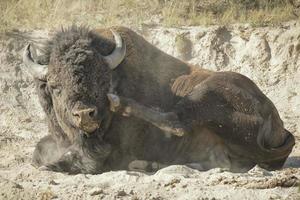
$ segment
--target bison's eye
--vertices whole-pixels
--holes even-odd
[[[46,87],[46,83],[41,83],[43,84],[39,84],[41,85],[39,86],[41,90],[44,90]]]

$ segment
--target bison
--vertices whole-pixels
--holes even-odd
[[[123,27],[114,27],[110,29],[91,29],[74,26],[58,31],[46,45],[44,55],[36,57],[34,45],[27,45],[23,54],[23,60],[27,69],[33,76],[40,102],[47,117],[49,133],[39,141],[33,154],[33,163],[42,169],[72,173],[87,173],[96,174],[111,170],[127,169],[131,170],[154,171],[168,165],[183,164],[201,170],[206,170],[217,167],[227,168],[235,172],[247,171],[256,164],[267,169],[276,169],[281,168],[295,144],[294,136],[286,130],[274,105],[251,80],[240,74],[232,72],[214,72],[189,65],[159,50],[133,31]]]

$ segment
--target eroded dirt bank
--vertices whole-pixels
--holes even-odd
[[[24,70],[20,57],[20,53],[26,42],[24,38],[28,35],[32,38],[47,37],[47,31],[36,31],[32,33],[23,33],[21,38],[7,36],[1,39],[0,44],[0,175],[0,199],[33,199],[37,197],[43,199],[187,199],[299,199],[297,184],[300,173],[300,150],[298,146],[300,130],[300,24],[291,22],[279,27],[267,28],[255,28],[245,25],[238,25],[231,27],[208,27],[166,28],[145,26],[136,30],[149,41],[164,51],[179,58],[202,67],[215,70],[229,70],[239,72],[254,80],[265,93],[275,104],[286,126],[296,137],[296,147],[287,162],[285,168],[279,171],[271,172],[256,168],[244,174],[235,174],[219,169],[214,169],[207,172],[199,172],[183,166],[173,166],[163,169],[152,175],[126,171],[110,172],[99,175],[81,175],[71,176],[58,173],[39,171],[30,165],[31,156],[36,142],[47,133],[47,127],[44,120],[44,116],[35,93],[31,77]]]

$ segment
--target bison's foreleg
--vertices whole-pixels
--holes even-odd
[[[44,166],[40,169],[44,170],[48,170],[62,172],[67,172],[71,174],[84,173],[93,174],[102,172],[105,159],[107,158],[111,151],[111,146],[105,143],[96,137],[86,138],[82,135],[83,136],[78,137],[76,142],[64,150],[60,157],[53,161],[49,163],[44,164]]]
[[[84,154],[80,149],[71,147],[57,160],[53,162],[49,163],[39,168],[42,170],[46,170],[60,172],[67,172],[71,174],[84,173],[88,173],[93,174],[99,172],[97,168],[97,161],[94,159],[84,155]]]
[[[59,146],[57,142],[53,137],[52,135],[47,135],[40,140],[36,146],[36,147],[33,154],[33,165],[36,165],[34,166],[39,167],[46,164],[46,163],[50,163],[58,159],[62,154],[65,148],[66,147],[60,146]]]
[[[33,164],[41,170],[47,170],[63,172],[70,172],[74,173],[79,170],[74,167],[74,160],[79,160],[75,158],[78,153],[77,153],[72,150],[72,146],[70,147],[65,146],[61,144],[54,139],[52,135],[48,135],[41,139],[37,145],[33,154]]]
[[[76,167],[74,167],[74,161],[77,160],[77,153],[70,151],[68,151],[62,155],[59,159],[53,162],[47,164],[41,167],[40,166],[40,170],[46,170],[60,172],[68,172],[74,174],[74,173],[78,173],[80,172],[80,168]]]
[[[177,136],[182,136],[190,130],[182,124],[179,120],[177,115],[173,112],[167,112],[165,113],[142,105],[131,99],[123,97],[120,97],[114,94],[108,94],[108,97],[110,101],[111,105],[111,111],[120,113],[125,116],[133,116],[146,121],[161,129],[162,130]]]

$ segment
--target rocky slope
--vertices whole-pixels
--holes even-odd
[[[99,175],[81,175],[71,176],[58,173],[39,171],[30,165],[30,160],[36,141],[47,133],[47,127],[44,120],[44,115],[38,101],[31,78],[26,72],[20,58],[20,54],[27,41],[33,38],[37,39],[47,37],[47,32],[39,31],[2,37],[0,41],[0,166],[0,199],[31,199],[37,197],[41,199],[76,199],[80,198],[89,199],[209,199],[295,199],[300,198],[297,187],[298,178],[300,178],[300,150],[298,146],[298,139],[300,135],[300,58],[300,23],[291,22],[278,27],[270,27],[256,28],[246,25],[236,25],[228,27],[198,27],[164,28],[157,26],[144,26],[135,30],[141,34],[149,41],[164,51],[200,67],[216,70],[230,70],[244,74],[253,80],[275,104],[286,126],[296,137],[297,141],[296,146],[284,169],[274,172],[270,172],[256,168],[244,174],[233,174],[220,169],[214,169],[207,172],[199,172],[183,166],[173,166],[163,169],[152,175],[126,171],[110,172]]]

